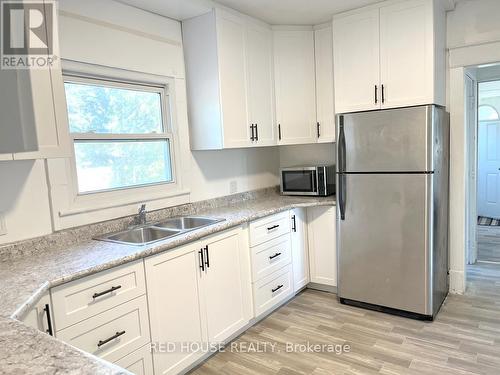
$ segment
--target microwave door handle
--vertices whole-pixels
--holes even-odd
[[[318,183],[317,178],[318,180],[318,175],[316,171],[312,171],[311,174],[312,188],[312,192],[314,193],[318,193],[317,186],[318,188]]]

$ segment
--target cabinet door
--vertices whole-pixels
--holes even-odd
[[[131,353],[117,361],[115,364],[125,369],[135,375],[153,375],[153,365],[151,351],[150,352],[151,345],[149,344]]]
[[[54,325],[52,319],[49,323],[49,320],[52,318],[51,313],[51,306],[50,297],[48,293],[43,295],[39,301],[35,305],[26,315],[22,320],[26,324],[43,332],[49,334],[54,335],[53,330]]]
[[[310,281],[315,283],[332,286],[337,286],[337,263],[336,240],[336,212],[335,207],[314,207],[308,209],[307,213],[308,217],[309,256],[310,268]]]
[[[205,324],[202,319],[202,315],[199,296],[200,258],[199,252],[200,248],[199,243],[193,243],[179,248],[172,251],[147,258],[145,263],[152,338],[152,342],[164,345],[179,345],[183,343],[205,343],[207,339]],[[176,374],[194,362],[204,353],[200,350],[186,351],[179,347],[166,352],[159,345],[156,349],[153,344],[153,358],[155,374]]]
[[[276,144],[276,140],[274,122],[274,89],[272,32],[270,29],[248,22],[246,30],[246,44],[248,87],[247,95],[249,116],[249,123],[257,125],[257,138],[256,145],[263,146],[272,145]]]
[[[342,113],[376,109],[380,109],[380,86],[379,37],[379,9],[374,9],[335,19],[333,23],[334,72],[335,82],[335,113]]]
[[[225,148],[240,147],[251,146],[250,133],[250,126],[247,113],[247,98],[246,96],[247,88],[245,52],[245,26],[243,20],[236,16],[223,11],[216,11],[217,23],[218,58],[219,64],[220,88],[220,95]]]
[[[281,135],[280,144],[295,144],[316,143],[316,119],[315,86],[314,45],[313,30],[305,30],[283,31],[274,31],[274,51],[276,106],[276,113]]]
[[[433,22],[433,11],[432,2],[425,0],[420,1],[408,1],[380,8],[380,45],[381,83],[384,88],[384,100],[382,107],[387,108],[434,103],[434,45]]]
[[[333,61],[333,36],[331,27],[327,27],[321,29],[315,30],[315,52],[316,74],[316,106],[318,131],[317,132],[318,142],[335,142],[335,122],[334,99]]]
[[[293,278],[293,290],[296,292],[308,284],[309,280],[309,261],[308,254],[307,231],[307,227],[306,210],[302,208],[298,208],[290,210],[290,219],[292,224],[291,239],[292,258]]]
[[[251,286],[248,247],[244,245],[241,227],[212,236],[202,241],[204,253],[205,269],[201,276],[201,282],[206,313],[209,343],[215,343],[222,342],[247,324],[251,317]]]

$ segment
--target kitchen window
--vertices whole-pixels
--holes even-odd
[[[78,191],[78,195],[171,183],[174,181],[172,162],[172,136],[168,110],[169,106],[169,98],[164,87],[73,75],[64,75],[64,81],[70,134],[74,147],[74,159]]]

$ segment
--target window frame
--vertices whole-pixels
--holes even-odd
[[[191,191],[189,184],[190,165],[189,142],[187,127],[187,115],[184,79],[159,74],[152,71],[145,72],[131,69],[130,67],[110,66],[68,59],[61,59],[61,69],[64,74],[112,80],[132,82],[148,85],[163,87],[168,98],[168,109],[170,130],[173,136],[171,146],[171,156],[173,179],[173,183],[137,187],[82,195],[78,195],[78,191],[74,158],[71,151],[66,99],[62,79],[59,88],[60,94],[58,98],[65,127],[68,131],[63,135],[64,140],[68,145],[68,154],[63,157],[46,160],[48,180],[50,184],[49,188],[51,192],[51,206],[54,213],[53,224],[55,229],[59,230],[81,225],[93,223],[130,215],[137,212],[137,208],[140,204],[147,203],[150,210],[189,203]]]
[[[117,191],[146,188],[156,186],[177,184],[176,178],[174,136],[172,129],[171,111],[170,110],[171,105],[170,96],[165,85],[140,82],[126,78],[118,78],[114,75],[110,77],[103,77],[99,75],[80,72],[69,71],[63,70],[63,84],[70,83],[94,85],[100,87],[112,87],[159,94],[160,96],[162,127],[163,131],[160,133],[97,133],[93,132],[79,133],[72,133],[68,121],[68,130],[71,143],[72,161],[72,181],[77,197],[86,196]],[[150,141],[152,140],[167,140],[169,149],[171,180],[105,189],[96,190],[81,192],[79,188],[75,148],[75,144],[80,141]]]

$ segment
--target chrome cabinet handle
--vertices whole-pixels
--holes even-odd
[[[93,299],[97,298],[106,294],[111,293],[121,288],[121,285],[117,285],[119,286],[113,286],[109,289],[102,292],[94,293],[92,297],[93,297]]]
[[[99,347],[100,347],[113,340],[125,334],[126,332],[127,331],[122,331],[120,332],[116,332],[115,335],[112,336],[104,340],[100,340],[97,345]]]

